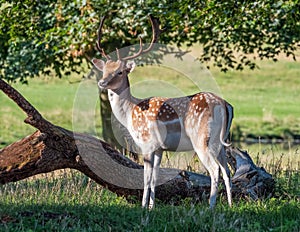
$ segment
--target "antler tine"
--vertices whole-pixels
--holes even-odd
[[[152,40],[149,46],[146,50],[143,51],[143,53],[149,52],[153,47],[154,43],[157,43],[159,36],[162,31],[162,30],[159,29],[159,19],[154,17],[155,16],[149,15],[152,28]]]
[[[152,40],[148,48],[144,50],[143,49],[142,44],[142,40],[140,36],[140,47],[139,51],[135,54],[134,55],[122,58],[122,60],[128,60],[133,59],[141,55],[150,51],[153,47],[154,43],[156,43],[158,40],[159,36],[162,31],[162,30],[159,29],[159,20],[153,16],[151,15],[149,15],[152,28]]]
[[[121,60],[128,60],[133,59],[141,55],[143,52],[142,38],[140,36],[139,38],[139,42],[140,40],[139,47],[139,51],[133,55],[132,56],[128,56],[120,59]]]
[[[102,30],[103,25],[106,18],[106,15],[102,17],[100,22],[99,29],[98,27],[97,39],[96,46],[98,50],[102,55],[103,56],[107,59],[111,59],[110,58],[105,52],[103,48],[101,48],[101,44]]]

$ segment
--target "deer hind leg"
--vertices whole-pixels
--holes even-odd
[[[210,175],[211,179],[211,189],[210,196],[209,200],[210,208],[214,208],[216,204],[216,202],[218,191],[219,173],[219,166],[211,154],[207,154],[210,152],[205,153],[208,157],[209,158],[205,160],[209,162],[206,162],[204,165],[208,171]]]
[[[214,154],[211,153],[208,148],[202,148],[195,146],[197,147],[194,147],[197,154],[204,167],[206,168],[210,175],[211,179],[211,189],[209,202],[210,204],[210,208],[214,208],[214,207],[216,204],[216,200],[218,191],[219,173],[219,166],[215,159]]]
[[[231,187],[230,172],[227,163],[226,154],[224,146],[223,146],[219,154],[218,159],[220,167],[222,174],[226,189],[227,195],[228,203],[230,207],[232,206],[232,202]]]

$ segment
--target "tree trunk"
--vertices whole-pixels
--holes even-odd
[[[3,184],[14,181],[18,181],[31,176],[41,173],[45,173],[60,169],[69,168],[76,169],[88,176],[104,187],[117,194],[127,198],[141,200],[143,185],[143,167],[122,155],[108,144],[96,138],[91,136],[70,131],[55,125],[44,119],[36,109],[21,95],[4,81],[0,79],[0,88],[4,93],[18,104],[18,105],[27,115],[25,122],[38,129],[36,132],[0,150],[0,183]],[[233,195],[253,198],[257,199],[273,193],[274,185],[274,181],[271,175],[264,170],[256,167],[248,154],[232,147],[229,151],[231,159],[231,164],[234,170],[233,183]],[[176,169],[161,169],[160,173],[159,184],[156,191],[156,197],[164,202],[171,202],[175,203],[179,200],[188,197],[192,198],[196,201],[205,198],[209,195],[210,187],[210,177],[203,175]]]

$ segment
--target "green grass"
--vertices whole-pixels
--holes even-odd
[[[296,134],[300,134],[300,101],[299,97],[300,87],[300,64],[284,60],[276,63],[266,61],[260,63],[260,70],[241,72],[234,71],[226,73],[218,73],[213,76],[218,76],[217,81],[221,87],[225,98],[235,106],[235,124],[240,126],[245,133],[251,133],[256,135],[273,134],[283,136],[284,132],[289,131]]]
[[[50,174],[41,178],[33,178],[15,183],[11,183],[0,187],[0,231],[300,231],[300,216],[299,199],[273,198],[256,202],[241,200],[236,200],[232,208],[228,207],[225,198],[221,197],[214,211],[209,210],[207,203],[194,205],[190,200],[184,200],[180,206],[158,204],[156,208],[150,212],[141,209],[140,204],[133,204],[109,192],[75,171],[66,171],[56,175]]]
[[[70,84],[67,78],[61,79],[53,79],[44,78],[40,79],[32,79],[29,81],[29,85],[13,84],[13,87],[17,89],[45,118],[55,124],[68,129],[72,129],[73,108],[73,104],[77,89],[78,89],[78,84]],[[26,117],[25,113],[11,100],[0,91],[0,100],[1,104],[0,113],[0,118],[1,122],[0,127],[0,146],[6,145],[20,139],[36,130],[23,122]]]

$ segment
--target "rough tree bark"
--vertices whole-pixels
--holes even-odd
[[[73,132],[55,125],[43,118],[41,114],[19,93],[4,81],[0,79],[0,89],[20,107],[27,115],[25,122],[38,129],[36,132],[0,150],[0,183],[3,184],[24,179],[40,173],[45,173],[60,169],[69,168],[76,169],[83,173],[104,187],[117,194],[127,198],[141,200],[143,184],[143,167],[122,155],[108,144],[96,138],[89,135]],[[274,178],[263,169],[256,167],[248,154],[235,148],[227,150],[230,157],[230,163],[234,172],[233,179],[233,195],[240,197],[249,197],[253,199],[261,198],[272,194],[274,189]],[[196,201],[200,200],[208,196],[210,189],[210,179],[208,176],[176,169],[161,169],[160,176],[160,184],[157,188],[157,198],[165,202],[171,202],[175,203],[179,200],[189,197]]]

